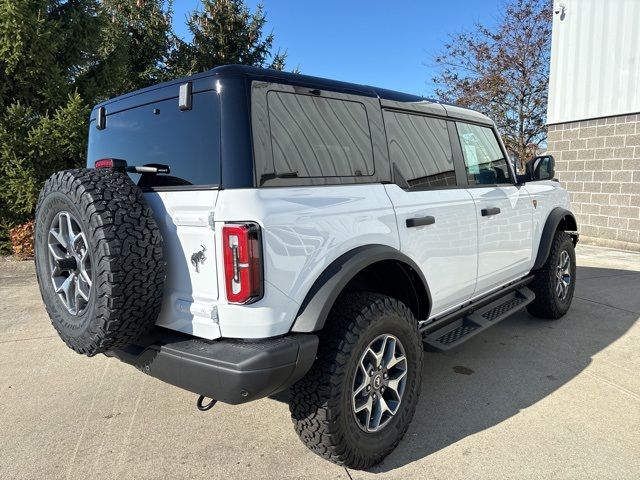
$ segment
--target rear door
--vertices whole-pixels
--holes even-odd
[[[102,129],[92,120],[90,128],[88,162],[90,168],[99,158],[117,158],[126,160],[129,165],[161,164],[170,166],[169,175],[130,175],[141,188],[153,212],[164,239],[164,255],[167,265],[163,305],[157,324],[172,329],[211,339],[220,336],[217,320],[218,287],[216,265],[215,232],[213,228],[213,213],[217,198],[220,179],[220,137],[219,100],[216,90],[192,91],[190,108],[179,108],[178,99],[179,85],[175,84],[132,97],[137,100],[134,104],[131,97],[109,103],[105,107],[106,118]]]
[[[532,236],[533,206],[528,192],[523,188],[514,185],[513,175],[495,131],[491,127],[456,121],[457,131],[465,166],[469,194],[473,197],[478,224],[478,276],[475,295],[480,295],[522,276],[528,272],[532,258]]]
[[[422,270],[428,282],[432,298],[432,317],[469,299],[475,290],[477,267],[477,223],[473,198],[460,182],[462,173],[460,167],[456,173],[450,135],[455,135],[455,128],[451,122],[442,118],[427,116],[414,112],[384,110],[384,118],[390,157],[394,176],[394,183],[384,186],[395,208],[401,251],[415,261]]]

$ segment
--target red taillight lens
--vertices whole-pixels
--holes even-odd
[[[225,281],[227,300],[231,303],[251,303],[261,298],[263,293],[262,264],[260,230],[256,224],[228,224],[223,226],[222,232],[223,238],[223,250]]]
[[[94,165],[96,169],[110,168],[117,169],[122,169],[127,167],[127,163],[125,160],[112,158],[105,158],[97,160]]]
[[[113,168],[113,159],[100,159],[95,162],[95,167],[96,169],[107,168]]]

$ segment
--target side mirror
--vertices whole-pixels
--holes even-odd
[[[544,155],[542,156],[537,156],[531,160],[526,165],[526,175],[529,181],[550,180],[554,179],[555,173],[555,158],[551,155]]]

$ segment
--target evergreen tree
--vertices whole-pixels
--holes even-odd
[[[0,120],[0,252],[8,253],[8,229],[31,218],[42,183],[55,171],[83,166],[85,158],[89,108],[78,93],[69,96],[66,104],[56,109],[53,115],[46,114],[38,115],[33,108],[17,101],[4,111]]]
[[[82,73],[88,58],[97,54],[97,43],[94,39],[99,30],[98,5],[95,0],[0,0],[0,252],[6,253],[9,228],[30,218],[33,213],[39,190],[45,179],[54,171],[82,165],[86,147],[86,131],[89,111],[85,101],[77,92],[77,79]]]
[[[187,22],[188,27],[193,39],[189,42],[174,37],[174,47],[168,62],[168,71],[171,76],[183,76],[207,70],[223,64],[241,64],[283,70],[287,55],[279,52],[272,54],[274,35],[270,33],[264,37],[263,30],[267,20],[263,5],[259,4],[252,14],[242,0],[202,0],[202,10],[192,12]]]
[[[106,98],[155,84],[160,81],[171,43],[171,34],[172,2],[163,0],[102,0],[100,10],[102,26],[100,38],[99,54],[80,81],[93,98]]]
[[[48,18],[49,2],[44,0],[0,0],[0,109],[6,108],[14,102],[19,101],[26,105],[32,106],[37,111],[43,111],[49,108],[55,108],[66,95],[68,88],[62,66],[57,61],[57,39]]]

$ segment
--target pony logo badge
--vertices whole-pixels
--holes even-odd
[[[195,268],[196,273],[200,273],[200,264],[202,264],[205,262],[206,258],[205,252],[207,251],[206,246],[201,244],[202,249],[191,255],[191,262],[192,264]]]

